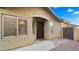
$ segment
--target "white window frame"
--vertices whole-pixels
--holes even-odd
[[[28,34],[28,29],[27,30],[26,34],[19,35],[19,29],[18,30],[19,26],[17,21],[17,31],[18,31],[17,36],[26,36]],[[27,18],[26,17],[22,17],[20,16],[20,17],[18,17],[18,22],[20,18],[24,18],[24,20],[26,20],[27,23]],[[27,28],[28,28],[28,25]],[[27,24],[26,24],[27,25]]]
[[[2,39],[5,38],[10,38],[17,37],[18,34],[17,33],[16,31],[16,34],[15,36],[9,36],[5,37],[4,34],[4,16],[3,18],[4,15],[16,17],[16,22],[18,19],[18,17],[14,15],[7,14],[1,13],[2,21],[2,26],[1,24],[2,28]],[[17,32],[18,30],[16,25],[16,30]]]
[[[0,19],[1,23],[0,26],[1,24],[1,39],[14,38],[21,36],[26,36],[27,34],[27,33],[24,35],[19,35],[19,29],[17,28],[19,28],[18,24],[19,18],[19,16],[11,15],[12,14],[7,14],[2,13],[0,14],[1,18],[1,21]],[[12,16],[16,17],[16,22],[17,20],[16,24],[17,22],[16,27],[16,35],[14,36],[9,36],[5,37],[4,34],[4,19],[3,15]],[[28,20],[26,19],[28,18],[24,17],[26,21]],[[26,22],[26,24],[27,24],[27,23]],[[27,27],[28,27],[28,26],[27,25]],[[28,30],[27,31],[28,33]]]

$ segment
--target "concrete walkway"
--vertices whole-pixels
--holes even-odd
[[[60,45],[64,43],[70,41],[68,40],[62,40],[57,39],[53,40],[47,40],[41,41],[37,41],[32,45],[20,48],[13,50],[16,51],[47,51]]]
[[[41,41],[37,43],[36,41],[33,45],[32,45],[20,48],[13,50],[16,51],[48,51],[50,49],[55,48],[54,44],[50,41],[46,41],[48,40],[44,41]]]
[[[72,41],[71,39],[71,41],[64,43],[60,45],[55,48],[53,48],[49,51],[79,51],[79,42],[75,41]]]
[[[6,51],[6,50],[12,50],[12,51],[47,51],[49,50],[56,47],[57,46],[64,43],[70,40],[63,40],[63,39],[43,40],[43,41],[39,41],[39,40],[33,43],[32,43],[32,41],[28,40],[28,42],[27,41],[26,39],[22,39],[22,40],[0,40],[0,51],[3,51],[3,50]],[[29,44],[32,44],[32,45],[29,45]],[[27,45],[29,45],[28,47]],[[18,48],[16,49],[16,48]],[[29,43],[28,43],[29,42]]]

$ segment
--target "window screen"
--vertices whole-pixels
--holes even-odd
[[[7,15],[3,15],[4,23],[4,36],[16,36],[16,35],[17,29],[16,31],[17,25],[17,18],[13,16]]]
[[[3,13],[2,18],[3,22],[2,20],[3,24],[2,23],[3,28],[3,32],[2,32],[4,36],[4,37],[11,36],[23,35],[27,34],[27,20],[24,18],[20,18],[19,16],[17,20],[17,17],[10,15],[4,15]]]

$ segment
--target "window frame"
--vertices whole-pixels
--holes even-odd
[[[1,23],[2,22],[1,26],[2,26],[1,30],[2,29],[1,33],[2,32],[1,36],[2,34],[2,40],[4,38],[10,38],[18,36],[17,35],[17,27],[16,25],[16,35],[14,36],[7,36],[5,37],[4,34],[4,18],[5,14],[7,16],[12,16],[16,18],[16,21],[19,19],[18,18],[18,17],[14,15],[1,13],[1,19],[2,17],[1,21],[2,19]],[[17,21],[16,23],[17,26],[17,23]]]
[[[22,36],[23,36],[27,35],[27,31],[28,33],[27,28],[28,28],[27,23],[27,18],[26,17],[18,17],[17,28],[18,26],[17,30],[18,28],[18,34],[17,32],[18,36]],[[20,19],[21,18],[25,19],[23,20],[26,21],[26,26],[27,26],[26,30],[26,34],[22,34],[20,35],[19,32],[19,24],[18,23]]]
[[[19,34],[19,25],[18,24],[19,20],[19,16],[9,14],[1,13],[1,39],[10,38],[15,38],[21,36],[26,36],[28,31],[26,30],[27,31],[26,34],[20,35]],[[6,36],[5,38],[4,33],[4,15],[11,16],[15,17],[16,19],[16,35],[14,36]],[[24,20],[26,20],[26,23],[27,21],[26,16],[25,18],[24,16]],[[27,25],[27,23],[25,24]],[[28,27],[29,26],[27,26],[27,27]],[[27,28],[26,27],[26,29],[27,29]]]

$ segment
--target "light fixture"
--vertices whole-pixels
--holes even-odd
[[[53,22],[50,22],[50,26],[52,27],[53,26]]]
[[[22,21],[21,19],[19,22],[20,25],[23,25],[24,23],[23,19]]]

